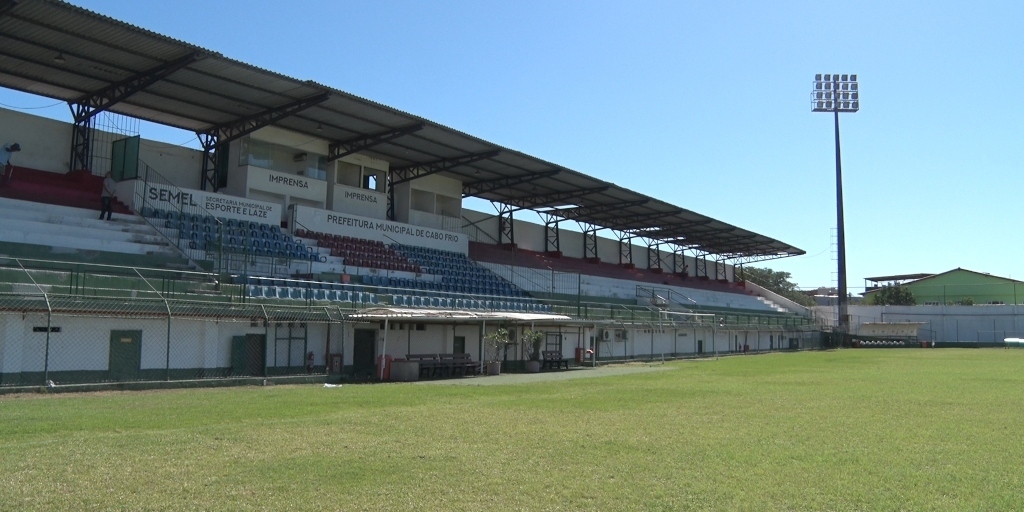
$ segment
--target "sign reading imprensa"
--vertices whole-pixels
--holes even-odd
[[[281,205],[239,197],[213,193],[190,189],[177,189],[158,184],[148,184],[136,179],[136,187],[140,189],[133,197],[133,207],[137,212],[143,206],[167,210],[176,209],[183,206],[201,207],[214,216],[239,220],[256,221],[275,225],[281,221]]]
[[[431,228],[357,216],[349,214],[323,210],[299,205],[293,205],[293,228],[302,228],[307,230],[373,240],[381,241],[387,244],[394,242],[468,254],[468,237],[464,234]]]
[[[250,165],[247,169],[246,187],[250,190],[257,190],[294,198],[301,198],[320,203],[325,203],[327,196],[327,182],[323,180],[297,175],[283,173]]]

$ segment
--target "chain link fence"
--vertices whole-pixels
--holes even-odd
[[[117,382],[216,379],[326,373],[331,354],[342,352],[341,334],[344,311],[339,305],[293,305],[246,303],[217,281],[217,275],[207,273],[28,260],[6,260],[0,267],[0,387]]]
[[[411,353],[471,353],[480,356],[480,336],[475,325],[444,325],[442,319],[428,325],[408,319],[390,325],[352,315],[368,306],[360,303],[247,297],[244,284],[223,283],[224,276],[210,273],[21,259],[0,260],[0,387],[236,379],[348,373],[357,378],[372,376],[375,358],[384,353],[396,357]],[[799,332],[809,326],[791,324],[788,319],[726,314],[669,314],[656,308],[608,304],[582,304],[575,300],[553,304],[552,311],[576,318],[565,326],[546,325],[546,347],[571,358],[573,350],[596,345],[598,360],[665,358],[729,352],[816,348],[817,333]],[[605,326],[584,337],[583,321]],[[503,357],[509,364],[523,359],[517,348]],[[791,344],[790,338],[809,336],[808,341]],[[613,332],[630,333],[604,338]]]
[[[115,382],[189,380],[317,374],[326,373],[329,354],[342,351],[338,335],[342,330],[342,310],[329,307],[295,307],[216,303],[144,298],[132,300],[45,294],[33,295],[0,294],[0,386],[28,386]]]

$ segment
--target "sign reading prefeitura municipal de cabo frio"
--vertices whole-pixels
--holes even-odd
[[[395,243],[427,247],[466,254],[468,253],[468,238],[465,234],[432,228],[358,216],[339,212],[328,211],[296,205],[292,209],[292,224],[307,230],[371,240],[378,240],[387,244]]]
[[[204,208],[211,216],[240,220],[244,220],[277,225],[282,220],[282,206],[278,204],[197,190],[172,188],[156,184],[146,184],[140,181],[135,186],[145,188],[140,196],[137,192],[133,197],[133,208],[137,211],[144,206],[156,209],[173,210],[179,209],[183,206]]]

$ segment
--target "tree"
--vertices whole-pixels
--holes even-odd
[[[797,290],[797,285],[790,280],[792,277],[789,272],[777,271],[768,268],[744,267],[743,268],[743,278],[779,295],[807,307],[814,306],[814,300],[807,295]]]
[[[873,305],[916,305],[916,299],[910,289],[897,284],[891,284],[887,285],[883,285],[878,291],[874,293],[873,300]]]

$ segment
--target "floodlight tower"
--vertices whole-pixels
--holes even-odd
[[[853,113],[859,111],[859,93],[857,75],[837,74],[816,74],[811,98],[812,102],[812,112],[832,112],[834,117],[836,168],[838,258],[838,298],[839,330],[842,337],[842,343],[846,343],[846,336],[849,332],[849,325],[846,262],[840,141],[839,120],[839,112]]]

